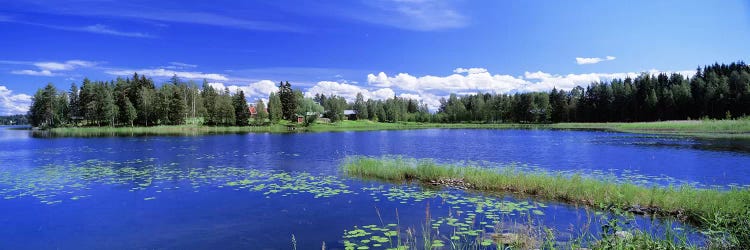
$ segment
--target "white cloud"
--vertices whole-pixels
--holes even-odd
[[[118,36],[131,37],[148,38],[153,37],[148,34],[139,32],[133,32],[119,31],[111,28],[105,25],[99,24],[92,25],[83,27],[71,27],[49,26],[46,27],[52,27],[65,30],[78,31],[94,33],[101,34],[113,35]]]
[[[349,17],[372,23],[385,25],[407,30],[428,31],[466,27],[469,23],[468,18],[460,13],[450,1],[436,0],[427,1],[421,0],[388,0],[386,1],[365,1],[365,4],[372,7],[364,11],[357,10],[342,12],[343,13],[348,13]]]
[[[4,115],[23,114],[27,112],[30,104],[31,104],[31,96],[24,94],[13,94],[13,92],[5,86],[0,85],[0,115]]]
[[[198,65],[185,63],[179,62],[169,62],[173,67],[178,68],[196,68],[197,66]]]
[[[453,72],[458,74],[465,73],[474,74],[483,73],[487,72],[487,70],[483,68],[467,68],[469,69],[463,68],[456,68]]]
[[[342,83],[329,81],[321,81],[306,91],[305,96],[308,97],[312,97],[318,94],[323,94],[328,96],[333,95],[344,97],[349,102],[355,101],[357,93],[362,93],[365,100],[370,99],[381,100],[395,97],[395,92],[390,88],[381,88],[372,91],[359,86],[346,83]]]
[[[406,73],[400,73],[392,77],[382,72],[377,75],[369,74],[367,78],[369,84],[380,87],[396,87],[400,89],[413,92],[430,91],[453,92],[476,91],[491,92],[499,92],[503,93],[513,90],[518,86],[527,83],[523,79],[519,79],[508,75],[491,75],[486,69],[480,68],[474,68],[470,69],[458,68],[453,72],[461,72],[444,77],[432,76],[429,75],[420,77],[412,76]]]
[[[595,64],[604,61],[611,61],[616,59],[616,57],[612,56],[606,56],[605,58],[601,58],[597,57],[590,58],[576,57],[576,63],[580,65],[587,64]]]
[[[406,73],[400,73],[390,76],[383,72],[377,74],[368,74],[367,79],[369,85],[384,88],[394,88],[401,96],[419,100],[427,104],[434,111],[439,105],[439,99],[451,93],[464,94],[471,94],[479,92],[503,94],[508,93],[536,91],[549,91],[553,88],[569,90],[577,86],[585,87],[594,82],[609,81],[616,78],[636,77],[641,74],[636,72],[612,73],[593,73],[558,75],[540,71],[532,72],[525,72],[523,76],[517,76],[494,74],[483,68],[456,68],[453,74],[446,76],[433,76],[429,75],[417,77]],[[695,72],[690,70],[673,72],[654,70],[645,71],[649,74],[670,73],[678,73],[688,77],[692,76]]]
[[[421,95],[408,93],[403,93],[398,95],[399,98],[408,99],[416,100],[417,101],[421,101],[422,99]]]
[[[263,99],[267,104],[267,99],[270,93],[278,90],[278,88],[273,81],[267,80],[260,80],[262,81],[253,82],[246,85],[226,85],[221,82],[212,82],[208,84],[216,89],[221,90],[228,88],[231,93],[235,93],[239,90],[242,90],[247,98],[252,100],[255,99]]]
[[[111,35],[129,37],[147,38],[151,38],[152,36],[148,34],[139,32],[129,32],[116,30],[105,25],[100,24],[96,24],[87,26],[65,26],[50,24],[31,22],[16,20],[8,18],[4,18],[0,16],[0,22],[9,22],[22,24],[42,27],[52,29],[71,31],[82,32]]]
[[[369,96],[365,97],[365,99],[383,100],[386,99],[395,97],[395,93],[392,89],[388,88],[381,88],[383,89],[378,89],[369,93]],[[364,97],[364,92],[363,95]]]
[[[56,71],[67,71],[79,68],[93,67],[98,63],[88,61],[78,60],[69,60],[64,62],[37,62],[32,64],[43,70]]]
[[[48,70],[41,70],[37,71],[33,70],[15,70],[10,72],[13,74],[23,75],[38,76],[54,76],[55,74]]]
[[[207,73],[191,71],[178,71],[167,69],[161,68],[156,69],[143,69],[135,70],[131,69],[119,70],[109,70],[104,72],[111,75],[122,76],[127,76],[132,75],[135,73],[146,75],[152,77],[172,77],[174,74],[181,78],[194,79],[205,79],[215,81],[226,81],[230,80],[223,74],[211,73]]]
[[[0,61],[0,63],[11,64],[27,65],[31,65],[36,66],[39,70],[31,70],[27,69],[23,70],[14,70],[9,73],[15,74],[37,76],[55,76],[60,74],[53,71],[68,71],[73,70],[79,68],[87,68],[96,66],[98,64],[95,62],[79,60],[69,60],[64,62],[53,62],[49,61],[41,62],[10,61]]]

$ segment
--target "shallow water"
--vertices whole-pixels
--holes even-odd
[[[142,248],[199,249],[204,248],[287,249],[292,247],[292,234],[299,249],[319,248],[324,241],[328,249],[344,248],[345,241],[363,240],[346,234],[369,225],[365,233],[378,233],[370,229],[390,230],[387,224],[398,224],[400,234],[410,228],[419,229],[428,208],[445,243],[458,231],[463,238],[473,230],[494,231],[493,225],[533,220],[556,229],[560,241],[576,237],[584,227],[596,234],[599,227],[595,212],[556,203],[519,197],[473,194],[451,189],[433,191],[414,186],[351,179],[341,175],[337,167],[347,155],[400,155],[417,158],[433,158],[442,162],[468,161],[486,165],[513,163],[536,170],[584,173],[604,178],[626,179],[648,185],[688,184],[698,186],[746,186],[750,184],[750,155],[744,141],[704,140],[591,131],[437,129],[418,130],[284,134],[234,134],[228,135],[78,138],[34,138],[28,131],[0,129],[0,224],[0,249],[93,248],[122,249]],[[640,228],[651,230],[652,220],[638,217],[635,221]]]

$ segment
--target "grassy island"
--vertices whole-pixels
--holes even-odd
[[[654,214],[664,216],[673,216],[697,225],[702,229],[721,237],[721,241],[728,241],[735,245],[747,246],[750,242],[750,190],[744,189],[719,190],[713,189],[700,189],[687,186],[677,187],[648,187],[625,183],[615,183],[597,179],[583,177],[579,175],[567,176],[544,173],[528,173],[511,168],[491,169],[473,166],[460,166],[436,163],[429,159],[352,157],[345,160],[342,169],[349,176],[398,182],[413,181],[430,185],[458,186],[472,190],[508,192],[530,195],[541,198],[602,208],[613,208],[640,213]]]

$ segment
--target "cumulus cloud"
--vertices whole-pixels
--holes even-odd
[[[580,65],[587,64],[595,64],[604,61],[611,61],[616,59],[616,57],[612,56],[607,56],[604,58],[595,57],[591,58],[577,57],[576,59],[576,63]]]
[[[32,70],[28,69],[22,70],[14,70],[10,72],[13,74],[27,75],[36,76],[51,76],[60,75],[54,71],[68,71],[73,70],[79,68],[87,68],[96,66],[98,64],[95,62],[79,60],[69,60],[64,62],[54,62],[50,61],[38,62],[25,62],[7,61],[3,61],[3,63],[13,64],[32,65],[38,68],[38,70]]]
[[[132,69],[118,70],[109,70],[104,72],[111,75],[122,76],[129,76],[135,73],[146,75],[152,77],[172,77],[174,74],[181,78],[194,79],[205,79],[213,81],[226,81],[230,80],[223,74],[211,73],[207,73],[192,71],[178,71],[169,69],[161,68],[156,69],[140,69],[136,70]]]
[[[416,77],[405,73],[400,73],[391,77],[382,71],[376,75],[370,73],[367,77],[369,84],[380,87],[396,87],[400,89],[413,92],[430,91],[453,92],[479,91],[488,92],[507,92],[513,90],[518,86],[525,84],[527,81],[508,75],[490,74],[486,69],[480,68],[475,68],[469,69],[459,68],[454,70],[455,74],[442,77],[428,75],[420,77]]]
[[[23,114],[27,112],[31,102],[32,97],[28,95],[24,94],[13,94],[13,92],[5,86],[0,85],[0,115],[4,115]]]
[[[328,96],[333,95],[344,97],[347,101],[351,102],[355,101],[357,93],[362,93],[365,100],[370,99],[381,100],[395,97],[395,92],[389,88],[381,88],[372,91],[353,84],[335,82],[331,81],[320,81],[312,87],[307,90],[305,94],[306,97],[312,97],[318,94],[323,94]]]
[[[235,84],[227,85],[221,82],[212,82],[208,84],[216,89],[222,90],[228,88],[231,93],[236,93],[238,90],[242,90],[248,99],[263,99],[266,103],[268,97],[270,93],[278,90],[278,88],[273,81],[267,80],[263,80],[243,85],[239,85]]]
[[[485,68],[456,68],[453,74],[445,76],[413,76],[407,73],[400,73],[390,76],[383,72],[376,74],[368,74],[367,79],[369,85],[384,88],[392,88],[401,93],[399,96],[419,100],[425,103],[434,111],[439,105],[439,99],[445,97],[450,93],[465,94],[471,94],[479,92],[500,94],[535,91],[549,91],[554,88],[568,90],[580,86],[584,87],[593,82],[609,81],[616,78],[637,77],[640,73],[635,72],[613,73],[592,73],[559,75],[540,71],[532,72],[525,72],[523,76],[515,76],[500,74],[492,74]],[[690,70],[673,72],[654,70],[653,69],[645,72],[652,75],[662,73],[678,73],[688,77],[692,76],[695,72]]]

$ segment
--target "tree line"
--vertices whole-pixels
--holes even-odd
[[[0,125],[24,125],[29,124],[28,117],[27,115],[19,114],[15,114],[17,115],[0,116]]]
[[[360,92],[352,103],[340,96],[317,94],[311,98],[304,97],[302,91],[293,88],[289,82],[280,82],[278,91],[270,93],[267,104],[260,100],[253,103],[256,113],[251,114],[243,90],[232,92],[227,88],[217,90],[204,80],[201,86],[192,81],[185,82],[175,76],[157,88],[152,79],[136,73],[131,77],[105,81],[91,81],[85,78],[79,88],[74,82],[68,91],[60,91],[51,83],[35,92],[28,116],[29,122],[34,126],[48,127],[67,126],[133,126],[180,125],[193,121],[209,125],[232,126],[262,125],[283,120],[296,121],[300,119],[308,126],[321,116],[335,122],[348,118],[343,111],[348,109],[356,111],[355,118],[383,122],[399,122],[403,121],[426,122],[546,123],[555,122],[625,122],[709,118],[728,118],[750,114],[750,67],[742,62],[727,64],[716,64],[697,69],[695,75],[689,78],[679,74],[642,74],[634,78],[614,79],[608,82],[594,82],[585,88],[578,86],[569,91],[554,89],[549,92],[532,92],[509,94],[482,93],[460,96],[453,94],[440,100],[440,105],[436,113],[431,113],[426,104],[413,99],[394,97],[383,100],[365,99]]]
[[[743,62],[727,64],[715,64],[696,69],[696,74],[689,78],[679,74],[664,74],[652,75],[644,73],[634,78],[614,79],[608,82],[594,82],[585,88],[578,86],[569,91],[554,89],[550,92],[534,92],[510,94],[494,94],[484,93],[463,96],[451,95],[446,99],[441,99],[439,110],[432,120],[436,122],[503,122],[526,123],[589,122],[628,122],[670,120],[680,120],[704,118],[721,119],[750,115],[750,67]]]
[[[188,120],[203,119],[203,123],[213,125],[247,125],[250,117],[248,106],[243,91],[231,94],[229,89],[215,89],[204,80],[201,88],[193,81],[185,82],[174,76],[166,83],[157,88],[152,79],[136,73],[131,77],[107,81],[91,81],[86,77],[79,88],[74,82],[68,91],[60,91],[52,84],[48,84],[34,94],[28,115],[31,125],[43,127],[76,126],[132,126],[177,125],[186,124]]]

